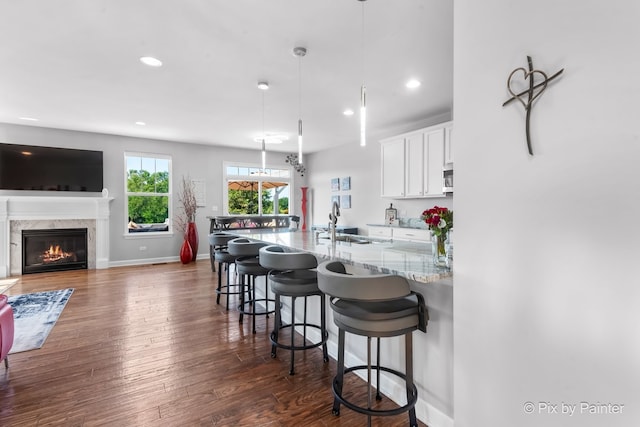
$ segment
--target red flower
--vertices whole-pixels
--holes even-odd
[[[434,206],[433,208],[423,211],[421,219],[423,219],[433,233],[435,235],[439,236],[447,233],[453,226],[453,212],[445,207]]]

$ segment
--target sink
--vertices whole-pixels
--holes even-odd
[[[336,241],[339,242],[344,242],[356,244],[368,244],[372,242],[356,235],[339,235],[337,236],[336,237]],[[318,237],[319,239],[323,239],[330,240],[330,235],[319,235]]]

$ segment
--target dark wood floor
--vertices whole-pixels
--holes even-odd
[[[271,359],[268,334],[274,318],[258,318],[257,335],[250,332],[250,318],[239,324],[237,310],[227,311],[215,302],[214,277],[207,260],[185,265],[173,264],[26,275],[5,294],[11,295],[73,287],[75,291],[42,349],[10,355],[8,372],[0,365],[0,426],[62,425],[67,426],[91,426],[95,425],[128,426],[148,425],[177,426],[359,426],[366,425],[367,417],[344,408],[338,418],[331,413],[332,400],[331,381],[335,373],[335,360],[323,363],[320,349],[296,353],[296,376],[288,375],[289,354],[281,351],[276,359]],[[408,426],[407,414],[373,420],[375,426]],[[348,380],[348,387],[364,390],[364,382],[356,378]],[[381,407],[394,406],[385,398]]]

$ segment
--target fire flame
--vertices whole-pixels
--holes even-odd
[[[43,262],[47,263],[54,262],[66,259],[74,256],[74,254],[69,252],[65,252],[59,245],[54,245],[52,244],[48,250],[43,253],[42,258]]]

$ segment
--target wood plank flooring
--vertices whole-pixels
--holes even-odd
[[[42,349],[10,355],[8,372],[0,365],[0,426],[37,426],[44,425],[77,426],[129,426],[150,425],[173,426],[364,426],[368,418],[342,407],[340,417],[331,413],[332,401],[331,382],[335,372],[335,360],[323,364],[321,349],[296,353],[296,375],[288,375],[289,353],[280,350],[276,359],[271,359],[268,335],[274,318],[258,317],[257,334],[252,334],[249,316],[240,324],[236,309],[225,310],[224,296],[219,306],[214,299],[217,274],[212,272],[208,261],[203,260],[186,265],[175,263],[158,265],[24,275],[6,294],[11,295],[73,287],[75,291]],[[407,426],[409,418],[405,415],[373,419],[373,426]],[[364,382],[351,375],[346,387],[364,390]],[[394,407],[387,398],[380,407]]]

